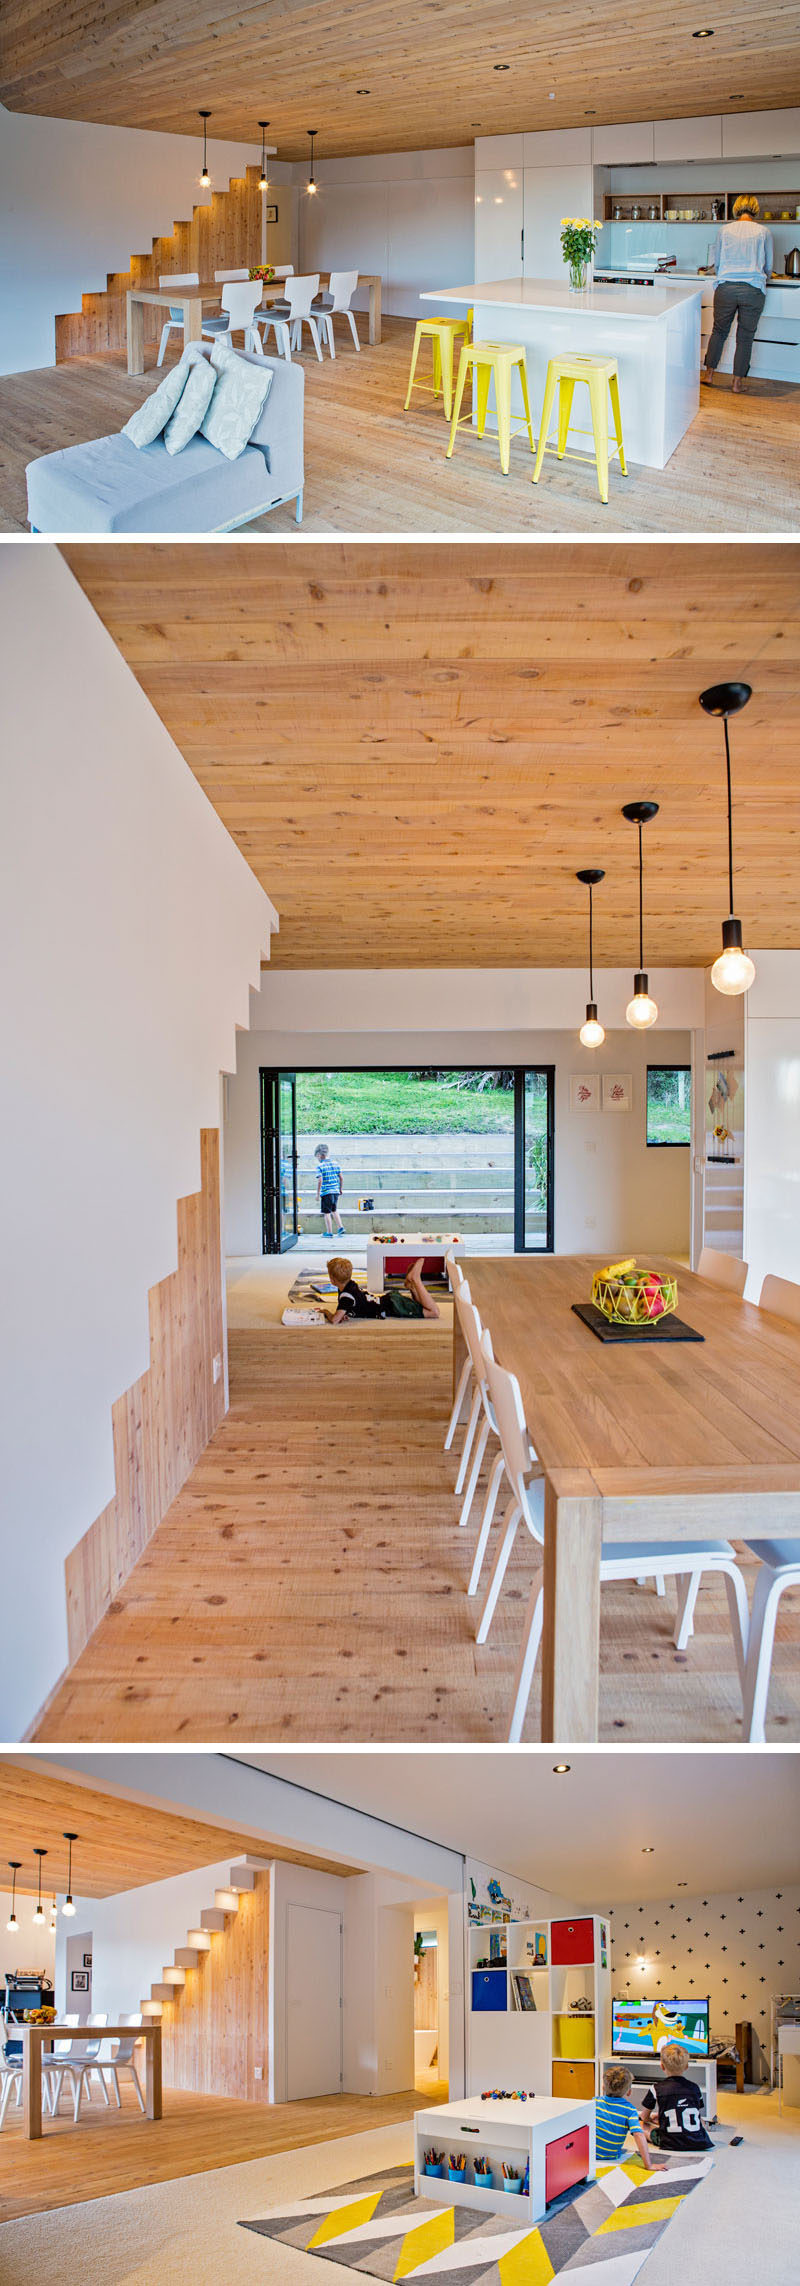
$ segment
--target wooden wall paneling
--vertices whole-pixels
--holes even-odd
[[[199,1867],[242,1858],[254,1844],[238,1830],[103,1790],[101,1778],[96,1782],[50,1766],[45,1759],[22,1754],[0,1759],[0,1833],[9,1853],[21,1861],[18,1891],[33,1895],[37,1885],[35,1844],[48,1842],[47,1879],[53,1889],[66,1889],[68,1854],[63,1830],[77,1830],[73,1869],[76,1892],[100,1898]]]
[[[213,1380],[213,1359],[223,1348],[223,1323],[218,1130],[201,1132],[201,1191],[178,1202],[178,1267],[149,1294],[150,1367],[114,1404],[112,1411],[116,1495],[69,1554],[65,1564],[70,1658],[75,1659],[145,1547],[224,1414],[224,1380]]]
[[[239,0],[150,0],[146,21],[129,0],[89,0],[55,15],[36,0],[5,0],[0,67],[0,98],[10,109],[183,133],[197,145],[197,108],[211,92],[214,136],[250,143],[263,90],[273,138],[282,158],[306,158],[308,120],[319,120],[319,156],[468,144],[474,135],[583,126],[593,114],[599,123],[701,116],[790,105],[800,77],[800,40],[795,0],[726,0],[724,22],[712,41],[696,42],[697,0],[672,0],[649,10],[646,42],[632,38],[629,0],[561,0],[556,47],[550,13],[526,0],[484,0],[479,40],[468,0],[410,0],[402,11],[381,0],[297,0],[288,8],[242,8]]]
[[[177,1988],[175,1999],[163,2003],[162,2026],[164,2083],[170,2088],[255,2101],[268,2101],[268,2035],[269,1873],[257,1873],[253,1892],[240,1892],[238,1912],[226,1918],[225,1930],[212,1937],[211,1950],[200,1957],[197,1968],[187,1968],[185,1985]],[[263,2080],[255,2080],[255,2065],[262,2066]]]
[[[438,1948],[428,1948],[422,1952],[414,1986],[414,2029],[427,2029],[438,2026]]]
[[[214,190],[210,204],[195,206],[191,220],[175,221],[169,232],[154,238],[150,253],[132,255],[128,271],[109,274],[105,291],[83,293],[81,311],[56,317],[56,363],[63,362],[70,357],[126,348],[126,294],[130,285],[157,285],[159,277],[196,270],[203,280],[212,280],[217,269],[250,266],[261,259],[260,167],[249,166],[244,177],[231,179],[227,189]],[[145,341],[158,340],[164,315],[152,306],[144,310]]]

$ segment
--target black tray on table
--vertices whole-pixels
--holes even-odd
[[[705,1337],[672,1313],[638,1324],[620,1324],[611,1322],[594,1303],[572,1304],[572,1310],[602,1342],[608,1343],[703,1342]]]

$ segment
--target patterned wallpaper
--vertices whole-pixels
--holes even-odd
[[[749,2020],[765,2057],[769,2050],[771,1997],[800,1990],[800,1886],[778,1889],[690,1897],[681,1888],[674,1896],[655,1903],[617,1905],[611,1916],[612,1990],[617,1996],[660,1994],[666,1999],[710,1994],[712,2036],[733,2037],[736,2021]],[[636,1966],[643,1956],[646,1966]]]

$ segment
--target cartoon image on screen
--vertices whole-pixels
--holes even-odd
[[[667,2041],[678,2041],[691,2056],[706,2056],[709,2048],[709,2000],[665,2002],[645,1998],[638,2000],[612,2000],[612,2053],[656,2056]]]

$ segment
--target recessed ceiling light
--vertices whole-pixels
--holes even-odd
[[[356,91],[357,96],[364,97],[370,95],[371,91],[366,88],[358,88]]]
[[[643,1845],[642,1854],[654,1854],[654,1845]]]
[[[589,109],[585,111],[585,116],[596,116],[596,109]]]
[[[714,29],[705,28],[694,31],[692,37],[697,40],[704,39],[714,36]]]
[[[688,1882],[686,1880],[682,1880],[677,1882],[677,1887],[684,1887],[688,1886]]]
[[[565,1774],[569,1772],[571,1768],[570,1763],[560,1763],[553,1766],[553,1770],[554,1774]]]
[[[555,91],[549,91],[548,96],[548,100],[552,101],[555,100]]]
[[[510,65],[503,63],[498,63],[493,66],[493,69],[497,72],[505,72],[510,70]]]

